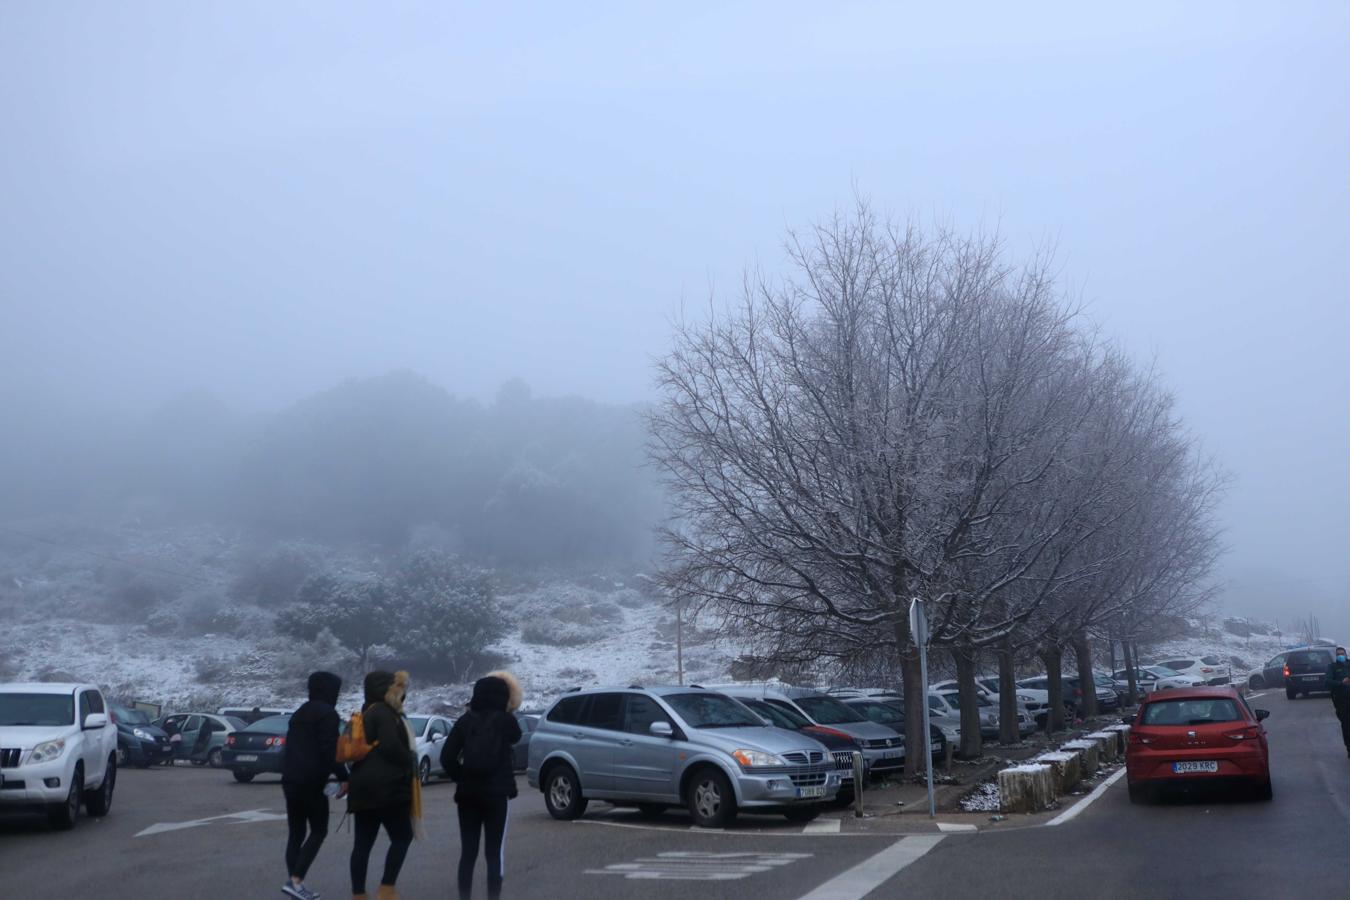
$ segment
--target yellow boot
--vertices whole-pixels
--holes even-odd
[[[377,900],[399,900],[399,896],[395,887],[391,886],[381,885],[378,890],[376,896]]]

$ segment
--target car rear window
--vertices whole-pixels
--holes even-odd
[[[1152,702],[1146,706],[1143,717],[1143,724],[1147,726],[1189,726],[1233,722],[1244,720],[1233,700],[1228,698],[1174,699]]]
[[[279,715],[265,718],[251,724],[245,730],[251,732],[258,732],[272,734],[285,734],[289,728],[290,715]]]
[[[1300,651],[1289,654],[1287,661],[1289,665],[1312,666],[1328,667],[1332,664],[1332,655],[1330,651],[1317,650],[1315,651]]]
[[[1211,656],[1202,657],[1201,661],[1205,664],[1211,666],[1215,666],[1222,665],[1222,660],[1216,657]]]

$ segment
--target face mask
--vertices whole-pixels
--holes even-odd
[[[1346,663],[1347,659],[1347,656],[1343,654],[1336,656],[1337,663]]]

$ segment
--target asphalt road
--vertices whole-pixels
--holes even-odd
[[[1050,898],[1160,898],[1345,896],[1345,835],[1350,834],[1350,768],[1329,702],[1323,699],[1292,701],[1270,693],[1255,703],[1274,712],[1268,723],[1275,760],[1275,801],[1266,805],[1197,794],[1146,807],[1130,805],[1121,782],[1073,821],[1062,826],[929,837],[809,834],[780,818],[748,817],[727,833],[690,830],[687,818],[674,812],[655,824],[597,804],[582,823],[559,823],[548,817],[538,793],[524,788],[512,808],[508,837],[506,897],[557,900],[604,897],[683,898],[738,897],[833,900],[855,897]],[[285,832],[280,786],[272,779],[239,786],[222,770],[180,768],[122,772],[112,815],[101,821],[84,818],[72,833],[50,832],[41,819],[0,815],[0,893],[5,897],[72,897],[146,900],[281,897]],[[408,900],[451,897],[458,846],[450,784],[433,784],[425,794],[426,836],[412,847],[399,887]],[[329,899],[348,896],[347,861],[352,841],[335,803],[331,834],[308,880]],[[383,841],[371,861],[372,876],[379,872]]]

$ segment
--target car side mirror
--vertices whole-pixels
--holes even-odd
[[[1263,721],[1271,715],[1270,711],[1265,709],[1255,709],[1255,716],[1258,721]]]
[[[103,728],[108,724],[108,718],[106,714],[102,713],[91,713],[85,717],[82,728],[85,730],[95,730]]]
[[[657,737],[672,738],[674,734],[673,729],[670,723],[663,721],[657,721],[650,724],[649,729],[650,734]]]

